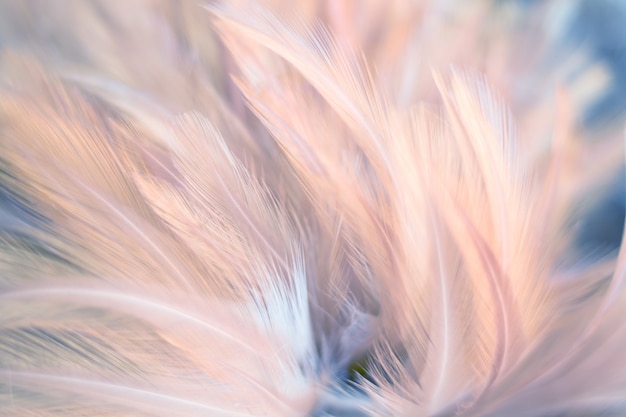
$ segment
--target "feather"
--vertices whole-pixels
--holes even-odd
[[[621,133],[609,124],[593,133],[599,142],[587,145],[591,132],[574,124],[611,82],[610,72],[583,50],[555,60],[558,33],[550,32],[547,6],[454,1],[380,2],[296,2],[231,0],[202,4],[156,0],[68,2],[63,9],[29,0],[22,4],[0,3],[0,84],[0,416],[454,416],[569,416],[626,410],[626,376],[624,310],[625,241],[617,253],[573,263],[576,208],[585,209],[584,197],[615,175],[623,161]],[[532,36],[522,29],[524,22],[537,26]],[[593,170],[590,155],[607,163]]]

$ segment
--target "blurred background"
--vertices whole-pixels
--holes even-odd
[[[581,45],[587,46],[592,53],[593,58],[606,63],[613,76],[613,82],[606,94],[588,109],[584,123],[588,131],[600,130],[604,124],[616,122],[623,123],[623,117],[626,110],[626,0],[585,0],[578,2],[577,7],[571,18],[568,30],[564,33],[563,42],[566,48]],[[619,246],[624,224],[626,193],[625,172],[623,168],[613,182],[608,184],[603,197],[597,203],[580,230],[579,243],[583,248],[605,248],[611,251]],[[526,3],[537,3],[537,0],[525,0]],[[603,164],[600,159],[597,164]]]

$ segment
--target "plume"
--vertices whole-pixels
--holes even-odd
[[[578,123],[614,83],[614,72],[585,48],[568,48],[563,36],[580,2],[554,1],[528,6],[520,2],[456,1],[230,1],[202,3],[164,0],[23,2],[0,2],[0,416],[521,416],[581,416],[626,414],[625,250],[581,252],[577,245],[577,227],[607,184],[619,174],[624,155],[620,116],[595,126]]]

